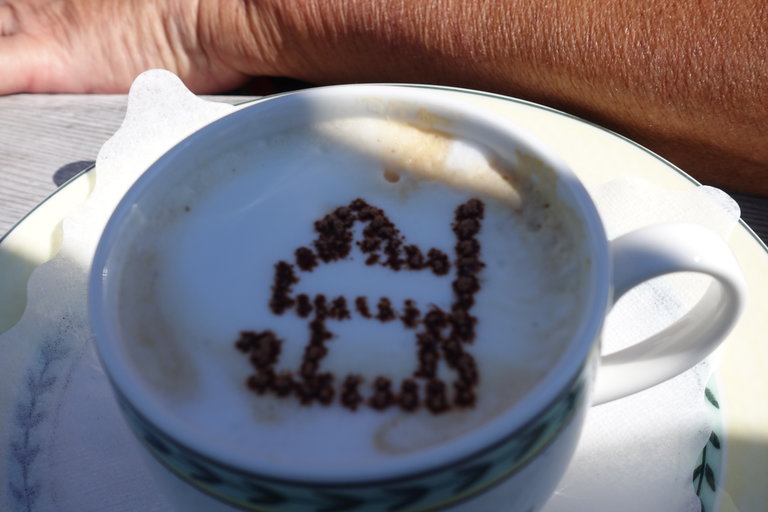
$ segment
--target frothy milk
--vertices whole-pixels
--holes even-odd
[[[121,343],[142,381],[167,409],[224,449],[252,452],[255,459],[296,463],[308,467],[368,465],[455,439],[509,409],[544,376],[566,346],[579,315],[586,260],[567,210],[536,190],[547,180],[529,179],[526,158],[506,169],[484,148],[411,126],[381,120],[356,118],[325,122],[258,140],[187,169],[171,191],[157,191],[156,205],[140,207],[133,225],[117,244],[124,257],[119,302]]]

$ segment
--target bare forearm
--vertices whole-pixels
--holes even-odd
[[[367,81],[405,81],[454,85],[504,93],[554,106],[614,129],[660,153],[706,183],[768,195],[768,3],[764,0],[161,0],[0,0],[0,94],[19,92],[125,92],[136,75],[149,67],[163,67],[176,72],[195,93],[221,92],[240,85],[250,77],[285,76],[319,84]]]
[[[280,0],[273,14],[274,38],[284,59],[284,74],[316,83],[334,83],[352,81],[408,81],[466,86],[519,96],[560,108],[606,125],[654,149],[707,183],[768,194],[768,8],[763,0],[685,2],[584,0],[566,0],[561,2],[436,0],[395,0],[381,3],[368,0]]]

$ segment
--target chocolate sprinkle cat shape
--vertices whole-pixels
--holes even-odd
[[[478,199],[471,199],[456,208],[452,228],[456,241],[452,266],[446,253],[432,247],[425,253],[415,245],[405,245],[405,240],[383,210],[367,204],[363,199],[356,199],[347,206],[339,207],[313,224],[318,237],[312,243],[313,248],[301,247],[295,251],[295,264],[280,261],[275,264],[270,309],[277,316],[292,310],[298,317],[308,320],[309,336],[299,369],[276,372],[283,341],[272,331],[243,331],[234,345],[247,356],[255,371],[246,381],[247,387],[259,394],[271,393],[279,397],[297,397],[302,404],[331,405],[337,398],[343,406],[353,411],[364,405],[380,411],[395,406],[411,413],[423,407],[435,414],[458,408],[473,407],[477,398],[475,392],[479,377],[475,359],[465,348],[474,341],[476,319],[471,313],[480,284],[478,275],[484,265],[480,258],[481,247],[477,238],[484,213],[484,203]],[[407,298],[399,312],[387,297],[379,299],[373,311],[367,298],[362,296],[349,300],[343,296],[329,299],[322,294],[293,296],[292,289],[301,279],[296,272],[312,272],[318,265],[347,258],[354,245],[352,226],[357,222],[367,224],[357,245],[366,258],[366,265],[381,265],[395,271],[431,271],[437,276],[447,276],[453,265],[455,278],[452,283],[453,301],[448,312],[432,304],[423,315],[413,300]],[[394,384],[387,376],[374,377],[368,395],[361,389],[366,383],[361,375],[350,374],[342,377],[321,370],[321,364],[329,349],[327,342],[335,335],[327,329],[326,320],[348,321],[354,314],[384,323],[399,319],[405,328],[414,331],[417,367],[412,376]],[[447,383],[438,377],[438,364],[442,359],[456,375],[451,394]]]

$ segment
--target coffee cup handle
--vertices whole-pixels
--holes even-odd
[[[745,305],[747,287],[736,259],[725,241],[712,231],[702,226],[689,224],[662,224],[639,229],[619,237],[610,243],[613,263],[614,304],[624,294],[635,286],[652,278],[675,272],[691,271],[709,275],[714,279],[703,296],[687,314],[660,332],[625,349],[602,356],[593,400],[594,404],[606,402],[638,392],[669,379],[689,369],[714,351],[733,327]]]

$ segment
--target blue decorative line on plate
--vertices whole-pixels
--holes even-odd
[[[60,378],[56,373],[58,362],[66,358],[71,350],[59,339],[48,339],[43,341],[34,362],[26,372],[25,396],[15,404],[14,425],[17,429],[10,439],[11,469],[8,485],[16,510],[31,512],[37,500],[41,494],[42,482],[34,478],[33,469],[41,454],[42,446],[38,433],[42,425],[48,418],[47,406],[48,398]]]
[[[721,432],[718,427],[719,421],[716,421],[707,443],[702,449],[692,474],[694,488],[701,504],[701,512],[707,512],[712,511],[715,504],[719,485],[722,461],[722,453],[720,437]],[[713,413],[713,418],[717,418],[720,413],[720,406],[714,391],[708,386],[705,390],[705,398]]]

